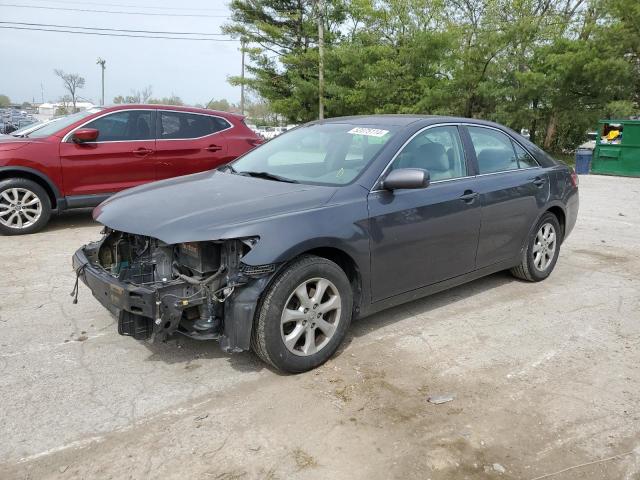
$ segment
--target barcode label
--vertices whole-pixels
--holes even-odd
[[[382,137],[388,133],[388,130],[370,128],[356,127],[351,130],[348,133],[356,135],[361,135],[377,137]]]

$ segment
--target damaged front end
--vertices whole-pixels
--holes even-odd
[[[77,251],[73,258],[73,265],[79,278],[90,288],[94,296],[118,318],[118,333],[142,340],[159,341],[176,332],[199,340],[218,339],[224,351],[240,351],[249,349],[254,313],[260,296],[276,269],[275,265],[248,266],[241,260],[258,242],[258,238],[249,238],[187,243],[171,245],[150,237],[117,231],[105,228],[103,240],[86,245]]]

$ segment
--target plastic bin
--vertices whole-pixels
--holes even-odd
[[[575,164],[575,170],[577,174],[589,174],[590,170],[593,153],[592,149],[585,149],[583,148],[576,151]]]

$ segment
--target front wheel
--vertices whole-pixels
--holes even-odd
[[[557,218],[554,214],[547,212],[542,217],[537,224],[524,251],[520,265],[511,269],[511,273],[515,276],[521,279],[534,282],[540,281],[545,279],[550,275],[554,268],[557,261],[560,249],[560,244],[562,240],[562,231]]]
[[[252,350],[263,360],[278,369],[292,373],[302,372],[315,368],[329,359],[343,340],[351,320],[353,296],[350,282],[342,269],[332,261],[320,257],[308,255],[295,261],[279,274],[267,290],[257,313],[252,334]]]
[[[49,197],[44,189],[33,181],[21,178],[10,178],[0,181],[0,234],[9,235],[19,235],[33,233],[41,229],[48,223],[51,213],[51,203]]]

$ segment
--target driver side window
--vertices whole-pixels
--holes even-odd
[[[456,126],[440,126],[442,127],[427,128],[414,137],[403,149],[393,162],[392,169],[407,168],[418,168],[427,170],[430,174],[431,181],[436,181],[457,178],[466,176],[466,163],[463,149],[458,130]]]
[[[98,129],[99,133],[98,142],[146,140],[154,139],[152,128],[152,112],[149,110],[122,110],[99,118],[85,125],[84,128]]]

